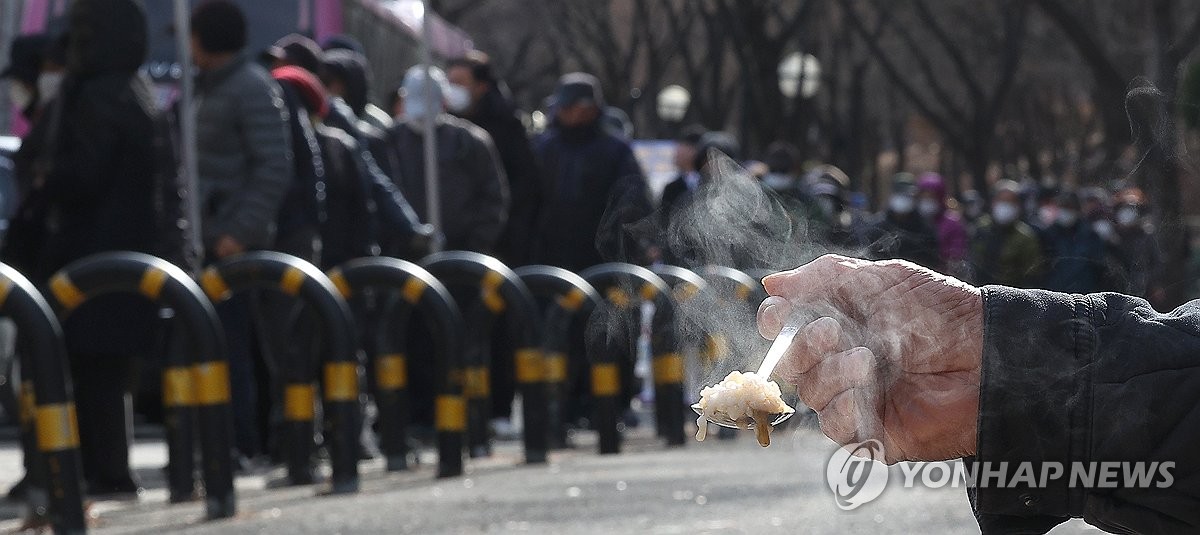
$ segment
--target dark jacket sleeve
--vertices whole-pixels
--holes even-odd
[[[245,184],[232,201],[237,207],[229,221],[221,222],[222,230],[244,245],[250,247],[267,247],[280,205],[289,187],[292,174],[290,143],[286,111],[277,85],[269,85],[264,89],[245,92],[239,103],[241,133],[250,173]]]
[[[1196,300],[1168,314],[1157,313],[1143,300],[1116,294],[1075,295],[989,286],[984,288],[985,332],[976,467],[995,469],[1006,461],[1006,487],[982,481],[971,492],[972,504],[983,533],[1042,533],[1070,517],[1078,517],[1105,530],[1124,533],[1182,533],[1200,530],[1200,448],[1196,448],[1200,417],[1200,303]],[[1136,485],[1118,475],[1116,487],[1102,485],[1100,476],[1088,486],[1083,468],[1124,461],[1141,461],[1152,476]],[[1052,463],[1060,463],[1065,473],[1059,478],[1039,476],[1037,484],[1016,483],[1020,462],[1034,462],[1034,474],[1053,473]],[[1071,472],[1080,467],[1079,478]]]
[[[645,250],[655,240],[653,222],[649,217],[653,210],[650,201],[647,183],[634,154],[628,145],[622,144],[617,153],[617,174],[608,205],[597,232],[595,247],[606,261],[623,261],[642,264]],[[649,223],[649,225],[638,225],[638,223]]]
[[[468,246],[473,251],[492,251],[508,217],[510,197],[507,179],[490,137],[481,129],[472,129],[470,133],[467,160],[474,167],[471,173],[476,185],[472,206],[470,212],[473,219]]]

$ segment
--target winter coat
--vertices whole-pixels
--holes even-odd
[[[326,176],[327,170],[310,116],[294,87],[289,84],[280,84],[288,114],[288,124],[290,132],[293,171],[288,189],[280,205],[277,218],[277,235],[275,249],[313,262],[317,261],[315,248],[321,222],[327,217],[325,202]]]
[[[981,533],[1044,533],[1070,517],[1082,517],[1086,522],[1115,533],[1197,533],[1200,529],[1200,450],[1196,446],[1200,399],[1200,301],[1193,301],[1168,314],[1157,313],[1145,300],[1112,293],[1084,295],[984,286],[984,328],[976,456],[965,460],[986,464],[991,484],[968,490]],[[1123,472],[1135,467],[1117,465],[1115,479],[1097,464],[1140,460],[1151,474],[1141,485],[1105,486],[1104,480],[1124,481]],[[1088,477],[1071,479],[1073,464],[1094,474],[1094,485],[1078,484]],[[1052,479],[1054,466],[1048,462],[1061,463],[1062,475]],[[1163,476],[1161,463],[1175,463],[1168,470],[1170,481]],[[1029,481],[1030,467],[1036,486]]]
[[[488,133],[493,142],[509,184],[511,205],[508,221],[498,240],[496,248],[498,257],[508,265],[517,266],[528,263],[531,238],[534,224],[533,217],[536,212],[537,188],[540,182],[539,172],[530,141],[514,107],[499,90],[493,87],[481,100],[473,112],[463,117]]]
[[[1022,288],[1034,288],[1040,284],[1044,263],[1040,244],[1034,230],[1023,222],[1016,221],[1009,225],[998,225],[985,216],[980,221],[973,244],[971,259],[975,284],[999,284]]]
[[[485,131],[463,120],[442,113],[437,119],[435,130],[438,152],[439,186],[441,229],[447,250],[465,250],[491,254],[507,219],[509,208],[509,191],[506,177],[490,138]],[[424,139],[406,123],[400,122],[387,132],[388,156],[393,163],[392,178],[422,221],[428,221],[424,163]]]
[[[575,272],[604,262],[617,260],[640,262],[644,246],[629,230],[634,223],[644,220],[652,212],[645,179],[632,150],[626,142],[606,132],[597,124],[573,131],[554,127],[537,141],[534,149],[542,174],[532,262],[562,267]]]
[[[938,244],[935,232],[915,212],[904,218],[898,217],[888,211],[879,216],[877,220],[866,230],[868,256],[873,260],[890,259],[904,259],[926,267],[934,267],[938,265]]]
[[[1049,252],[1045,279],[1043,285],[1044,289],[1070,293],[1092,293],[1105,288],[1106,256],[1106,244],[1086,223],[1077,222],[1069,228],[1057,224],[1045,229],[1045,246]]]
[[[265,70],[241,55],[226,65],[198,77],[196,86],[197,144],[199,175],[199,198],[205,247],[211,250],[220,236],[229,235],[247,248],[270,248],[273,244],[277,216],[280,205],[291,184],[293,174],[287,116],[279,86]]]
[[[159,149],[156,144],[158,114],[149,80],[137,73],[146,55],[146,20],[140,7],[132,0],[79,0],[71,7],[68,73],[60,96],[47,112],[46,141],[41,146],[42,187],[32,194],[44,203],[45,238],[27,275],[37,283],[44,283],[53,272],[76,260],[104,251],[134,251],[155,254],[162,235],[159,194],[164,185],[158,171]],[[67,347],[72,356],[146,354],[150,349],[156,308],[137,295],[109,295],[93,299],[69,316],[65,328]]]

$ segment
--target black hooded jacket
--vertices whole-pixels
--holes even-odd
[[[134,251],[162,254],[157,248],[162,238],[160,164],[163,149],[159,144],[158,117],[148,79],[137,73],[147,53],[146,20],[142,9],[132,0],[77,0],[70,10],[67,76],[59,99],[47,110],[46,140],[38,160],[43,162],[28,200],[43,204],[45,240],[34,253],[29,277],[39,283],[70,262],[102,251]],[[69,350],[97,354],[128,354],[144,348],[147,339],[138,325],[153,320],[153,309],[138,297],[110,296],[97,299],[72,315],[66,329]]]

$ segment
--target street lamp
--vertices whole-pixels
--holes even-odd
[[[789,99],[793,99],[798,95],[805,99],[813,97],[819,89],[821,69],[817,58],[809,54],[798,52],[793,52],[781,61],[778,68],[779,88],[782,94]]]
[[[661,90],[657,97],[656,104],[656,110],[659,117],[664,121],[671,123],[678,123],[685,117],[690,104],[691,96],[688,90],[678,85],[669,85]]]

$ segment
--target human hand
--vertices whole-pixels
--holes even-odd
[[[228,235],[223,235],[217,240],[213,251],[219,260],[227,257],[242,253],[246,250],[244,246],[234,238]]]
[[[842,445],[874,438],[883,442],[886,463],[908,460],[942,460],[975,454],[983,331],[982,295],[980,289],[905,261],[894,260],[874,262],[828,254],[797,269],[768,276],[763,282],[770,296],[759,309],[759,328],[764,337],[773,339],[794,311],[814,317],[799,333],[776,370],[782,379],[797,386],[801,400],[818,412],[822,432]]]

